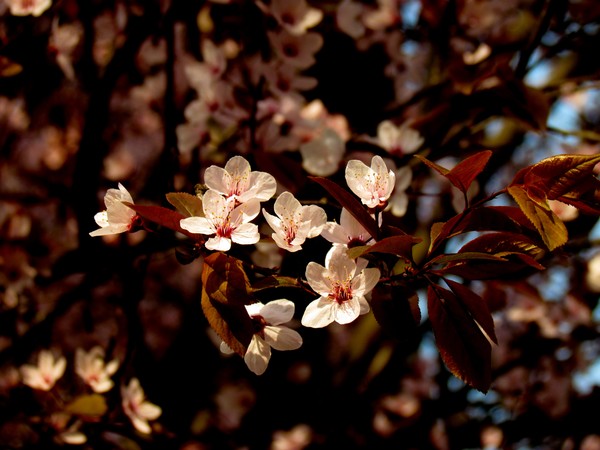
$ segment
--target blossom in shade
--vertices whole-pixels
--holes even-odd
[[[333,244],[338,244],[347,247],[351,247],[370,244],[374,243],[371,235],[364,227],[347,209],[343,208],[340,215],[340,222],[327,222],[321,232],[321,236]]]
[[[161,415],[162,411],[160,407],[146,400],[144,392],[137,378],[132,378],[127,386],[121,387],[122,402],[122,406],[125,413],[129,418],[136,429],[140,432],[146,434],[150,433],[151,429],[148,421],[157,419]]]
[[[229,159],[224,168],[219,167],[214,165],[207,168],[204,175],[204,181],[208,188],[213,190],[229,198],[234,198],[237,202],[242,203],[252,200],[265,201],[270,199],[275,193],[277,186],[275,178],[266,172],[252,171],[249,162],[244,158],[240,156],[235,156]]]
[[[257,3],[261,8],[272,15],[282,27],[292,34],[297,35],[306,33],[306,30],[315,26],[322,20],[323,14],[321,10],[309,6],[305,0],[272,0],[269,7],[261,2]]]
[[[275,216],[268,213],[263,209],[263,214],[267,222],[274,231],[272,238],[279,247],[291,252],[295,252],[301,249],[303,244],[307,238],[312,238],[318,236],[321,232],[327,220],[326,212],[321,208],[315,205],[302,205],[291,193],[286,191],[279,196],[275,202],[274,207]]]
[[[355,39],[359,38],[365,34],[365,27],[361,20],[361,16],[364,10],[364,5],[358,2],[355,2],[351,0],[343,0],[339,5],[336,11],[336,23],[339,29]]]
[[[208,250],[229,251],[232,242],[244,245],[249,245],[258,242],[260,238],[257,225],[249,222],[260,213],[260,202],[256,198],[236,206],[234,198],[227,199],[212,189],[206,192],[203,197],[203,209],[205,217],[187,217],[180,221],[180,227],[195,234],[214,235],[204,243]]]
[[[116,371],[119,365],[119,361],[115,359],[106,364],[104,361],[104,350],[99,346],[95,346],[88,353],[80,348],[76,348],[75,359],[75,371],[84,381],[88,385],[92,388],[94,392],[101,393],[105,392],[111,389],[114,383],[110,378]]]
[[[373,289],[379,280],[381,274],[377,268],[367,268],[367,261],[361,258],[354,260],[347,256],[346,248],[342,246],[333,246],[326,256],[325,267],[311,261],[306,268],[306,279],[313,290],[321,296],[308,305],[301,320],[302,324],[307,327],[318,328],[324,327],[335,321],[341,324],[346,324],[352,322],[360,315],[367,313],[370,309],[365,295]]]
[[[346,166],[345,177],[347,183],[349,187],[361,200],[361,202],[370,208],[379,207],[385,205],[391,194],[394,188],[395,182],[395,175],[394,171],[388,169],[385,163],[381,157],[377,155],[372,158],[370,168],[359,160],[350,160]]]
[[[302,339],[298,332],[282,325],[288,322],[293,318],[295,307],[293,302],[285,299],[271,301],[267,304],[257,303],[245,306],[254,323],[256,330],[253,336],[245,354],[244,360],[249,369],[256,374],[260,375],[265,372],[271,356],[271,348],[278,350],[294,350],[299,348],[302,344]]]
[[[338,169],[345,150],[345,144],[341,137],[333,130],[327,127],[321,135],[313,139],[309,142],[302,144],[299,149],[303,160],[302,166],[308,173],[318,176],[329,176],[334,174]]]
[[[22,16],[31,15],[37,17],[43,14],[52,4],[51,0],[5,0],[5,2],[9,8],[12,15],[18,16]]]
[[[392,196],[390,197],[388,207],[393,215],[397,217],[401,217],[405,215],[408,207],[409,198],[406,192],[412,181],[412,172],[409,166],[405,166],[395,171],[395,178],[396,176],[395,187]]]
[[[57,380],[61,378],[66,368],[66,359],[62,356],[56,359],[51,351],[47,350],[43,350],[39,352],[37,366],[27,364],[22,366],[20,369],[24,384],[32,388],[47,391],[51,389],[55,384]]]
[[[387,119],[378,125],[377,132],[377,142],[391,154],[398,155],[412,154],[423,144],[424,139],[419,132],[404,124],[397,126]]]
[[[132,197],[126,188],[120,182],[117,189],[108,189],[104,199],[106,210],[98,213],[93,217],[100,228],[89,233],[92,237],[123,233],[131,230],[137,218],[137,213],[122,202],[134,203]]]
[[[321,48],[324,42],[323,38],[320,34],[312,32],[300,35],[294,35],[282,29],[278,32],[267,32],[269,40],[276,55],[284,62],[299,69],[305,69],[313,65],[316,61],[314,56]]]

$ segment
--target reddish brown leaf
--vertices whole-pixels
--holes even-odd
[[[356,197],[355,197],[336,183],[326,178],[318,177],[308,177],[312,180],[318,183],[334,198],[356,218],[370,234],[372,236],[376,238],[379,234],[379,230],[374,218],[369,214],[365,208]]]
[[[568,239],[568,234],[566,226],[550,208],[545,200],[538,199],[539,195],[537,190],[526,190],[520,186],[509,186],[508,191],[523,212],[536,228],[549,250],[553,250],[565,244]]]
[[[398,255],[410,260],[412,260],[412,247],[422,241],[422,239],[408,235],[404,235],[400,236],[394,236],[383,239],[370,246],[362,246],[349,249],[347,253],[350,258],[354,259],[368,253],[377,252]]]
[[[450,279],[446,279],[445,281],[456,296],[459,301],[461,301],[478,324],[495,344],[498,344],[497,338],[495,332],[494,322],[487,304],[484,299],[470,289],[459,283]]]
[[[462,161],[446,174],[446,178],[455,186],[462,191],[466,193],[472,183],[485,167],[487,163],[492,155],[491,151],[487,150],[475,154]]]
[[[465,309],[454,293],[439,286],[428,286],[428,311],[436,341],[441,356],[448,369],[457,377],[476,389],[485,393],[489,389],[491,382],[491,345],[473,319]]]
[[[443,176],[446,177],[449,172],[451,172],[447,169],[439,165],[434,162],[429,160],[423,156],[418,154],[414,155],[414,156],[429,167],[435,170]]]
[[[243,357],[253,334],[253,323],[244,305],[256,302],[251,294],[250,284],[245,272],[241,261],[217,251],[205,258],[201,273],[202,287],[201,303],[203,311],[211,327],[230,348]]]
[[[401,339],[408,339],[414,336],[421,320],[421,313],[418,304],[418,295],[412,290],[404,287],[396,286],[391,286],[379,284],[373,289],[371,299],[371,305],[375,318],[384,331],[389,335]]]
[[[137,212],[139,216],[149,221],[183,234],[193,239],[198,239],[198,235],[189,232],[180,227],[180,222],[185,216],[178,212],[170,209],[158,206],[154,206],[138,205],[127,202],[122,202],[132,209]]]

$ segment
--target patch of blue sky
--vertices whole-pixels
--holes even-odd
[[[402,3],[400,7],[400,13],[402,17],[402,21],[404,26],[408,28],[413,28],[418,25],[419,19],[421,13],[422,7],[421,1],[417,0],[409,0]]]
[[[600,386],[600,359],[598,358],[584,370],[575,372],[572,377],[574,389],[582,395],[590,394],[594,387]]]
[[[600,240],[600,221],[599,219],[591,230],[589,234],[589,239],[593,241],[594,240]]]

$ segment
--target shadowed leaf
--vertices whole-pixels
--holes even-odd
[[[484,168],[492,155],[491,151],[487,150],[475,154],[462,161],[450,170],[446,169],[431,161],[419,155],[414,155],[420,160],[428,166],[432,168],[448,179],[451,183],[461,191],[466,193],[472,183]]]
[[[380,284],[373,289],[371,297],[371,305],[375,318],[384,331],[390,336],[401,339],[408,339],[414,337],[421,320],[421,313],[418,304],[418,295],[411,289],[399,286],[389,286]]]
[[[243,357],[253,334],[253,323],[244,306],[255,302],[250,293],[250,284],[242,265],[241,261],[217,251],[204,259],[201,276],[202,284],[202,292],[201,303],[203,311],[210,325],[223,341],[235,352]]]
[[[407,259],[412,259],[412,247],[422,241],[422,239],[408,235],[404,235],[400,236],[394,236],[383,239],[370,246],[361,246],[348,249],[347,254],[352,260],[365,254],[375,252],[391,254],[401,256]]]
[[[72,414],[89,417],[99,417],[105,414],[108,408],[104,396],[97,394],[91,394],[89,395],[81,395],[77,397],[70,403],[66,406],[65,410]]]
[[[476,389],[484,393],[489,389],[491,382],[491,345],[473,319],[465,309],[454,293],[439,286],[428,286],[428,310],[437,345],[443,360],[447,367],[455,376]]]

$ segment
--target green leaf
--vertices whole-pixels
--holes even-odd
[[[204,216],[202,200],[198,196],[183,192],[174,192],[165,194],[168,202],[172,205],[181,213],[186,217],[202,217]]]
[[[568,234],[567,229],[563,222],[551,210],[546,201],[537,200],[531,199],[532,195],[521,186],[514,185],[508,187],[508,191],[523,212],[535,227],[549,250],[553,250],[565,244],[568,239]],[[535,195],[537,198],[537,191]]]
[[[504,262],[507,261],[503,258],[493,254],[481,252],[461,252],[453,254],[444,254],[432,259],[429,264],[437,264],[441,265],[450,263],[451,262],[461,261],[478,260],[487,260]]]
[[[253,323],[244,305],[255,303],[248,278],[245,272],[241,261],[217,251],[205,258],[201,273],[202,287],[201,303],[203,311],[210,325],[222,340],[235,352],[243,357],[247,347],[254,333]]]
[[[428,311],[436,341],[441,357],[448,368],[455,376],[476,389],[484,393],[488,391],[491,383],[491,345],[477,324],[466,310],[453,292],[436,285],[428,287]]]
[[[297,278],[290,277],[286,276],[281,276],[273,275],[261,279],[252,285],[252,290],[256,292],[261,290],[273,288],[302,288]]]
[[[107,410],[107,406],[105,398],[101,395],[97,394],[91,394],[89,395],[81,395],[77,397],[70,403],[66,406],[65,411],[78,416],[95,417],[99,417],[105,414]]]

